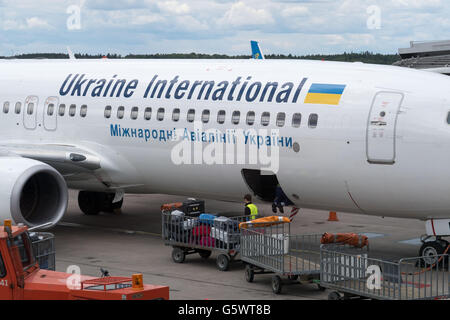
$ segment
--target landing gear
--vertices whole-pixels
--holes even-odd
[[[94,192],[84,191],[80,191],[78,197],[78,203],[81,210],[84,214],[89,215],[96,215],[102,211],[105,212],[113,212],[121,208],[123,203],[123,199],[115,203],[113,201],[115,194],[111,193]]]
[[[438,236],[435,241],[424,241],[420,249],[419,254],[422,258],[422,263],[424,267],[430,267],[434,266],[438,263],[444,265],[448,261],[442,261],[438,255],[444,254],[449,245],[448,241],[443,240]],[[446,252],[449,253],[450,249]]]

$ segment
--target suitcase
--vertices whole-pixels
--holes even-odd
[[[211,231],[211,229],[209,225],[198,225],[200,226],[195,226],[192,230],[192,234],[194,237],[209,236]]]
[[[218,228],[212,227],[211,230],[211,237],[220,241],[226,244],[237,244],[239,241],[239,237],[240,237],[239,233],[236,232],[231,230],[226,231]]]
[[[161,207],[161,211],[170,211],[168,212],[175,210],[182,210],[183,204],[184,203],[179,202],[175,203],[163,204]]]
[[[200,240],[199,244],[206,247],[215,247],[215,239],[214,239],[208,235],[209,236],[202,236],[202,238]]]
[[[214,224],[214,220],[218,217],[217,216],[212,214],[203,213],[199,216],[198,220],[200,223],[207,224],[211,226],[215,225]]]
[[[200,214],[205,212],[205,202],[206,201],[193,199],[194,200],[187,200],[182,203],[182,209],[185,214],[192,217],[198,217]]]
[[[175,210],[171,212],[171,216],[176,217],[180,217],[180,218],[185,216],[185,213],[181,211],[177,210]]]

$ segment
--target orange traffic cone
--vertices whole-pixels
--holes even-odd
[[[328,221],[339,221],[339,219],[337,217],[337,213],[332,211],[329,212],[329,217]]]

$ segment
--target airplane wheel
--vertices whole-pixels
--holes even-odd
[[[425,267],[429,267],[433,266],[438,262],[439,258],[435,257],[444,253],[446,249],[449,244],[445,241],[429,241],[431,242],[426,242],[421,246],[419,254],[422,258],[422,263]]]
[[[96,215],[101,211],[102,203],[101,199],[96,192],[80,191],[78,195],[78,201],[79,207],[82,212],[87,215]]]
[[[111,202],[114,200],[115,194],[111,193],[98,193],[100,199],[101,197],[102,201],[101,211],[110,213],[114,212],[114,211],[122,208],[123,203],[123,199],[115,203]]]

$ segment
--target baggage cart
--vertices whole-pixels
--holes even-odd
[[[281,294],[283,284],[298,284],[304,281],[318,283],[320,274],[320,244],[321,234],[293,235],[290,234],[290,223],[277,223],[245,228],[241,228],[241,260],[246,263],[245,276],[247,282],[254,282],[254,275],[263,274],[273,274],[272,279],[272,289],[275,294]],[[282,278],[288,278],[289,282],[282,282]],[[323,288],[319,285],[318,288],[323,291]]]
[[[397,261],[382,260],[369,257],[368,248],[361,249],[343,245],[327,244],[321,246],[320,255],[321,272],[320,277],[320,286],[333,290],[328,294],[328,300],[356,299],[397,300],[416,300],[449,299],[449,288],[448,255],[439,255],[431,258],[436,258],[438,262],[430,268],[420,268],[425,257],[404,258]]]
[[[235,260],[240,251],[240,238],[239,223],[247,220],[249,216],[221,217],[205,214],[195,217],[189,216],[179,211],[162,210],[162,237],[165,245],[173,247],[172,256],[173,261],[177,263],[183,263],[187,255],[198,253],[203,259],[208,259],[213,252],[217,254],[216,264],[219,270],[224,271],[228,270],[230,263]]]
[[[54,236],[52,233],[42,232],[30,232],[29,235],[31,242],[35,258],[38,263],[40,268],[46,270],[51,270],[55,271],[56,266],[55,259],[55,249]],[[19,248],[19,252],[21,253],[21,257],[26,257],[26,254],[24,254],[24,247],[22,242],[17,244]]]

